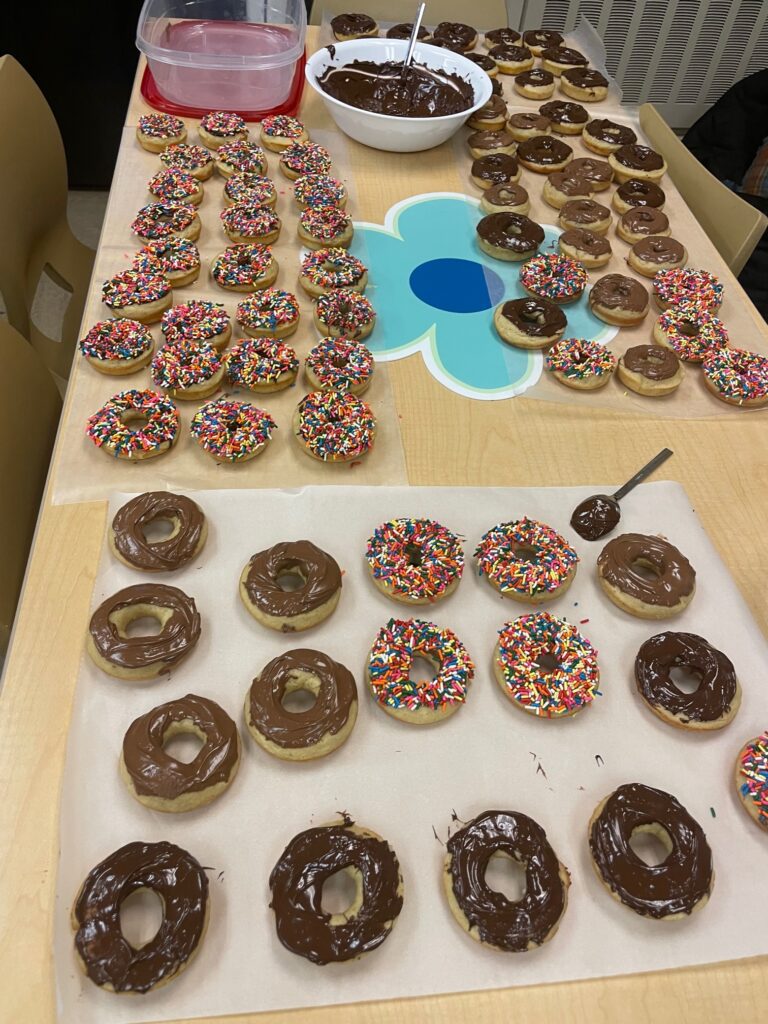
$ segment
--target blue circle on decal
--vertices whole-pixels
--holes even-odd
[[[420,300],[437,309],[455,313],[474,313],[492,308],[501,300],[505,291],[504,283],[496,272],[474,261],[454,258],[441,258],[422,263],[412,271],[409,281],[411,290]]]

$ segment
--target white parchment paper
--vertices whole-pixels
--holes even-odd
[[[742,744],[768,722],[765,642],[679,485],[658,482],[638,488],[623,503],[622,529],[665,534],[686,554],[698,572],[696,597],[674,622],[649,623],[624,615],[606,600],[595,579],[595,562],[602,545],[580,541],[568,527],[571,510],[585,495],[614,487],[543,489],[306,488],[300,491],[211,491],[194,495],[209,516],[209,541],[196,563],[162,578],[195,597],[204,626],[197,650],[165,680],[134,686],[104,675],[84,656],[77,686],[63,785],[55,947],[60,1019],[65,1024],[120,1024],[521,985],[654,970],[768,953],[764,919],[766,839],[739,805],[733,780],[733,762]],[[373,702],[361,681],[366,654],[380,625],[407,610],[384,597],[370,582],[363,557],[367,536],[385,518],[410,515],[435,517],[465,537],[468,557],[486,528],[522,514],[544,519],[572,540],[582,559],[574,584],[549,610],[578,624],[599,650],[602,697],[572,720],[540,721],[511,706],[492,679],[491,658],[497,630],[527,607],[501,599],[474,571],[472,557],[457,592],[423,616],[458,632],[474,659],[478,670],[465,707],[441,725],[420,729],[392,719]],[[68,913],[86,872],[117,847],[134,840],[176,842],[210,868],[211,923],[198,955],[185,974],[157,992],[129,999],[100,991],[80,972],[75,960]],[[400,857],[405,883],[404,909],[385,945],[357,962],[320,968],[284,950],[275,936],[267,876],[292,835],[343,810],[385,836]],[[444,842],[455,814],[466,820],[487,809],[517,809],[538,819],[573,878],[568,908],[555,939],[535,952],[507,956],[481,947],[460,930],[445,903],[440,876]],[[704,827],[713,850],[717,878],[709,905],[686,921],[665,923],[641,919],[612,900],[591,869],[586,838],[588,820],[597,803],[617,786],[635,780],[673,792]],[[129,795],[117,773],[122,734],[133,719],[161,702],[192,692],[216,699],[240,724],[244,750],[240,772],[227,793],[200,812],[167,816],[146,810]],[[265,662],[297,645],[321,649],[350,667],[358,680],[360,708],[355,730],[343,748],[321,761],[295,764],[274,760],[253,742],[241,721],[244,694]],[[743,704],[733,723],[720,733],[697,734],[669,728],[648,711],[633,689],[632,664],[640,643],[665,627],[700,633],[732,657],[743,686]],[[238,575],[251,554],[282,540],[308,537],[333,554],[346,572],[338,610],[322,626],[293,638],[265,630],[249,616],[238,598]],[[92,604],[142,577],[115,561],[105,547]],[[109,506],[113,512],[129,496],[115,494]]]

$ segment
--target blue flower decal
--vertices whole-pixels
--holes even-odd
[[[399,359],[419,351],[432,375],[447,387],[467,397],[484,400],[502,399],[520,394],[538,382],[543,366],[542,352],[516,349],[502,342],[492,326],[493,311],[500,302],[526,295],[519,282],[519,263],[496,260],[481,252],[476,241],[476,225],[483,215],[477,199],[457,193],[436,193],[412,197],[390,208],[383,224],[357,223],[351,251],[368,265],[370,281],[367,292],[377,311],[377,326],[366,342],[378,360]],[[617,331],[591,315],[585,296],[567,306],[568,335],[607,342]],[[559,229],[544,224],[546,239],[540,251],[555,251]]]

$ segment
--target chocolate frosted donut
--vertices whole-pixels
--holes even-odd
[[[623,146],[634,144],[638,140],[635,132],[629,127],[612,121],[608,119],[594,119],[585,126],[582,138],[587,147],[601,154],[608,154],[616,151]]]
[[[568,169],[571,174],[581,176],[590,182],[595,190],[604,190],[608,187],[613,177],[613,172],[609,162],[592,158],[577,158],[570,162]]]
[[[704,906],[710,894],[714,879],[712,854],[701,826],[674,797],[667,793],[639,783],[622,785],[603,801],[593,814],[589,830],[589,844],[593,865],[598,876],[616,899],[639,915],[669,920],[688,915]],[[631,836],[638,831],[655,834],[670,852],[661,864],[649,867],[630,847]]]
[[[451,41],[455,40],[461,43],[464,50],[471,50],[477,39],[477,32],[475,28],[465,23],[444,21],[438,24],[433,32],[433,37],[437,39],[447,39]]]
[[[584,66],[588,64],[587,58],[580,52],[572,48],[560,45],[548,47],[542,50],[540,55],[543,67],[549,70],[554,70],[567,67]]]
[[[538,29],[524,32],[523,37],[523,42],[532,49],[540,54],[543,49],[560,46],[564,43],[564,38],[559,32],[552,30]]]
[[[391,27],[387,30],[386,37],[392,39],[410,39],[413,28],[413,23],[400,23]],[[429,34],[426,28],[422,25],[418,29],[417,37],[420,41],[428,38]]]
[[[658,717],[672,725],[693,729],[718,729],[728,724],[734,716],[740,704],[740,688],[733,665],[727,656],[701,637],[692,633],[664,632],[652,637],[641,646],[635,660],[635,680],[639,694]],[[686,693],[678,688],[671,674],[672,668],[682,668],[697,674],[701,683],[693,693]]]
[[[569,228],[560,235],[558,242],[560,251],[570,258],[580,260],[588,267],[597,267],[609,261],[612,251],[610,243],[605,236],[583,228]]]
[[[271,660],[253,681],[245,700],[245,717],[248,728],[255,741],[269,753],[286,760],[308,760],[324,756],[336,749],[346,740],[355,723],[358,703],[356,685],[352,672],[323,653],[310,649],[294,649]],[[312,693],[316,699],[311,708],[301,712],[290,712],[281,703],[286,695],[300,690]]]
[[[398,861],[394,852],[381,837],[345,818],[343,822],[309,829],[295,836],[282,853],[270,876],[271,906],[274,912],[278,938],[288,950],[319,965],[356,959],[380,946],[388,936],[402,908],[403,884]],[[352,875],[356,885],[356,896],[351,907],[343,914],[330,915],[321,909],[323,884],[333,875],[343,870]]]
[[[378,34],[378,26],[375,20],[367,14],[361,13],[343,13],[331,18],[331,28],[336,40],[359,38]]]
[[[608,274],[598,280],[593,286],[588,297],[590,309],[595,315],[606,322],[622,326],[640,322],[647,313],[649,305],[649,294],[640,282],[628,276],[617,274]]]
[[[530,297],[510,300],[500,305],[494,313],[494,326],[503,340],[518,347],[535,348],[546,348],[564,335],[567,322],[566,316],[560,307],[546,299]]]
[[[566,908],[570,877],[566,868],[560,863],[541,826],[522,813],[509,811],[486,811],[448,838],[444,869],[444,885],[450,907],[455,917],[471,937],[484,944],[505,952],[522,952],[539,947],[554,936]],[[513,901],[489,886],[485,879],[487,867],[494,856],[505,856],[524,866],[526,875],[525,891],[519,900]]]
[[[621,361],[630,372],[639,374],[650,381],[666,381],[673,377],[679,372],[680,364],[675,352],[666,346],[645,344],[629,348],[624,354]]]
[[[609,228],[611,221],[611,214],[609,209],[601,204],[591,199],[573,199],[567,201],[560,210],[560,223],[564,228],[581,227],[587,227],[595,233],[605,233]]]
[[[205,933],[208,916],[208,881],[204,870],[195,858],[182,849],[168,842],[149,843],[133,842],[120,848],[93,868],[81,886],[72,911],[76,953],[86,974],[97,986],[119,993],[144,993],[172,979],[187,967]],[[140,888],[148,888],[157,893],[163,904],[163,920],[156,935],[138,950],[130,945],[121,930],[120,906],[129,895]]]
[[[527,64],[530,66],[533,62],[533,57],[530,50],[526,46],[511,44],[494,45],[489,51],[489,56],[499,65],[504,65]]]
[[[588,67],[572,67],[564,70],[561,77],[564,81],[575,88],[581,90],[607,89],[608,81],[601,73],[594,69],[587,68]]]
[[[543,117],[542,115],[530,112],[521,112],[510,115],[508,122],[508,126],[511,133],[519,142],[531,138],[547,135],[551,132],[551,124],[548,118]]]
[[[616,231],[627,240],[635,241],[634,236],[662,235],[669,230],[669,221],[665,214],[658,209],[648,206],[638,206],[628,209],[621,217]]]
[[[132,795],[144,805],[158,811],[184,812],[207,804],[220,795],[233,779],[239,764],[240,747],[237,729],[229,715],[214,701],[190,694],[158,706],[135,720],[124,735],[120,766],[121,774]],[[174,735],[191,734],[203,739],[203,745],[194,759],[188,763],[176,759],[164,751],[164,746]]]
[[[495,185],[485,191],[481,199],[481,208],[487,212],[502,212],[506,209],[512,212],[527,213],[529,206],[529,196],[527,190],[517,183],[505,183]]]
[[[583,125],[588,122],[589,116],[585,108],[581,104],[558,100],[554,100],[544,104],[540,108],[540,114],[546,117],[554,124],[560,126],[572,126],[581,132]]]
[[[474,160],[471,166],[471,177],[481,188],[487,188],[494,184],[502,184],[516,180],[520,175],[517,158],[511,154],[501,153],[489,153],[489,154]]]
[[[286,632],[305,630],[322,621],[332,613],[339,601],[342,583],[341,570],[334,558],[309,541],[284,542],[253,555],[240,576],[240,596],[249,612],[260,622],[270,628]],[[297,590],[283,590],[279,580],[296,575],[303,583]]]
[[[662,209],[665,202],[665,195],[662,189],[653,182],[630,178],[618,187],[615,194],[614,204],[618,209],[623,210],[633,207],[640,207]]]
[[[553,85],[554,81],[554,77],[552,73],[540,68],[534,68],[516,75],[514,81],[515,87],[519,87],[546,88]]]
[[[593,190],[590,182],[582,176],[572,173],[569,164],[564,171],[554,172],[547,177],[544,184],[543,197],[549,204],[560,208],[567,199],[580,197],[587,198],[592,195]]]
[[[690,602],[694,595],[696,574],[689,562],[676,547],[661,537],[628,532],[608,542],[599,555],[597,563],[598,576],[603,589],[615,605],[641,618],[666,618],[681,612]]]
[[[466,53],[463,55],[487,73],[492,74],[496,71],[497,67],[496,61],[488,54],[479,52],[477,53]]]
[[[479,246],[486,252],[498,258],[515,260],[524,258],[536,252],[544,240],[544,231],[542,227],[524,215],[506,212],[487,215],[476,226]]]
[[[492,94],[487,103],[473,114],[468,121],[468,125],[479,130],[484,130],[493,124],[493,131],[503,128],[508,106],[501,96]]]
[[[687,261],[687,252],[682,243],[668,236],[651,235],[634,243],[630,251],[628,262],[633,269],[647,277],[654,277],[658,271],[681,266]]]
[[[518,146],[518,160],[526,167],[539,173],[546,173],[563,168],[573,156],[573,149],[560,139],[547,135],[542,135],[526,139]]]
[[[178,588],[160,584],[139,584],[124,588],[104,601],[94,612],[90,621],[87,645],[88,653],[97,665],[111,675],[125,679],[149,679],[161,674],[177,664],[195,647],[200,635],[201,624],[194,600]],[[127,635],[127,628],[133,621],[147,617],[155,618],[161,625],[160,633],[154,635]]]
[[[130,500],[118,510],[113,519],[110,532],[110,545],[116,556],[131,567],[145,571],[172,571],[187,563],[201,551],[207,536],[207,525],[204,513],[196,503],[188,497],[164,491],[144,493]],[[157,541],[147,541],[144,530],[157,520],[171,522],[173,529],[169,536]]]
[[[611,153],[608,158],[620,183],[632,178],[657,180],[664,176],[667,165],[662,155],[649,147],[637,144],[622,145],[617,151]]]
[[[497,29],[484,33],[484,41],[488,47],[498,45],[515,45],[520,41],[521,37],[520,33],[514,29],[507,27]]]
[[[483,151],[486,155],[500,150],[507,153],[515,148],[515,141],[509,132],[502,130],[498,131],[482,130],[471,133],[466,140],[471,151]]]

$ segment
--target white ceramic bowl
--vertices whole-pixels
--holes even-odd
[[[401,117],[365,111],[337,100],[322,90],[317,80],[329,66],[338,67],[356,60],[366,60],[381,63],[388,61],[403,61],[407,52],[408,40],[368,39],[337,42],[332,49],[324,46],[312,55],[306,64],[306,79],[321,97],[338,127],[350,137],[372,148],[394,152],[413,152],[434,148],[450,138],[465,122],[470,114],[488,102],[492,91],[491,81],[487,74],[471,61],[448,50],[420,43],[415,48],[414,59],[429,68],[456,73],[473,85],[475,103],[468,110],[449,115],[419,118]]]

